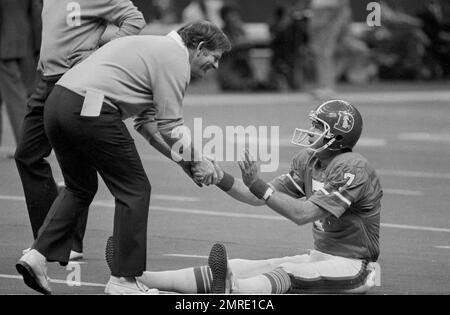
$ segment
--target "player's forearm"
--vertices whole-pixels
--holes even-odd
[[[257,198],[250,192],[241,179],[235,179],[234,183],[232,187],[227,193],[229,195],[233,198],[244,203],[255,206],[261,206],[265,204],[264,201]]]
[[[223,173],[222,180],[216,185],[221,189],[227,193],[228,195],[237,200],[247,204],[255,206],[259,206],[264,205],[264,201],[260,200],[253,195],[248,189],[245,185],[241,179],[237,179],[226,173]]]
[[[316,221],[329,215],[325,210],[323,210],[316,205],[311,202],[307,200],[303,200],[295,199],[285,194],[277,192],[274,192],[270,198],[266,202],[267,206],[269,206],[274,211],[292,221],[298,225],[302,225]]]

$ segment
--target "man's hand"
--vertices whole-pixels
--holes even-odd
[[[194,179],[194,175],[191,168],[192,168],[192,163],[188,161],[182,161],[178,163],[185,173],[200,187],[202,187],[204,186],[200,183],[202,182],[198,182]]]
[[[212,162],[206,159],[203,160],[198,162],[193,162],[191,169],[193,176],[194,181],[198,183],[201,183],[208,186],[211,185],[215,185],[218,181],[218,175]]]
[[[207,158],[213,165],[218,176],[217,183],[221,181],[224,175],[224,172],[220,166],[215,160],[211,158]]]
[[[257,180],[259,179],[259,166],[255,160],[250,154],[247,149],[246,151],[245,149],[244,156],[244,160],[238,162],[239,166],[241,170],[242,176],[243,181],[246,186],[249,187]]]

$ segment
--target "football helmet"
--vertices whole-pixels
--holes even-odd
[[[322,151],[326,149],[332,151],[339,151],[345,149],[352,149],[360,138],[363,124],[362,118],[358,110],[348,102],[340,100],[331,100],[322,104],[310,113],[309,117],[312,122],[312,126],[310,130],[296,128],[292,139],[292,143],[304,147],[310,148],[316,152]],[[311,137],[315,138],[315,142],[308,141]],[[322,140],[323,145],[318,147]],[[316,131],[320,129],[320,134]]]

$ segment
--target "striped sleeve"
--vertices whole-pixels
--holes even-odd
[[[282,175],[272,180],[269,184],[275,191],[281,192],[286,194],[294,198],[301,198],[305,196],[305,189],[304,170],[304,166],[310,156],[304,152],[300,152],[300,154],[296,155],[293,159],[291,163],[291,168],[289,172]]]
[[[364,168],[352,167],[347,167],[343,166],[331,171],[328,175],[324,187],[315,192],[308,200],[312,202],[323,209],[329,212],[338,218],[343,215],[346,210],[353,206],[359,200],[363,197],[366,187],[369,183],[369,177],[367,172]]]

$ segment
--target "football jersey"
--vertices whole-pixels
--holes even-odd
[[[375,171],[363,156],[354,152],[348,152],[337,155],[326,167],[322,167],[321,163],[314,155],[313,151],[306,149],[295,156],[292,162],[290,172],[273,180],[269,183],[275,190],[289,195],[295,198],[300,198],[304,197],[330,214],[329,216],[313,223],[314,246],[316,250],[333,255],[350,258],[376,261],[379,255],[379,238],[381,199],[383,194],[380,182]]]

